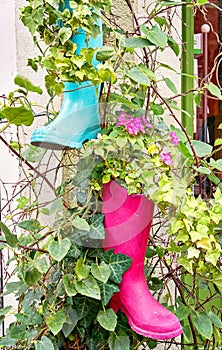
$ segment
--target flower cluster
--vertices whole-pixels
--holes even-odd
[[[121,126],[121,125],[125,126],[129,133],[129,134],[133,135],[137,135],[140,131],[141,132],[144,134],[146,133],[145,127],[150,128],[152,128],[152,125],[147,122],[145,116],[140,117],[142,118],[137,117],[133,117],[124,112],[123,112],[117,117],[119,122],[115,125],[117,126]]]
[[[108,126],[99,133],[96,141],[92,140],[87,143],[85,153],[86,166],[90,166],[92,170],[90,183],[95,190],[100,191],[105,183],[114,180],[125,186],[130,194],[135,194],[142,193],[148,196],[157,203],[162,202],[167,203],[177,201],[177,193],[175,201],[174,187],[184,185],[180,183],[181,165],[178,155],[179,150],[177,147],[179,140],[175,131],[171,131],[161,118],[156,117],[151,124],[149,119],[145,118],[144,111],[137,114],[122,111],[114,116],[113,113],[108,114],[111,119],[106,121]]]
[[[147,122],[145,116],[139,117],[134,117],[122,111],[120,115],[117,117],[118,121],[116,124],[117,127],[121,126],[125,126],[125,127],[130,135],[138,135],[141,131],[144,135],[146,132],[146,128],[152,129],[153,125]],[[173,160],[172,156],[170,152],[160,152],[160,157],[164,164],[170,166],[173,164]],[[179,145],[179,139],[176,133],[177,132],[170,132],[169,134],[171,143],[175,145]]]
[[[179,143],[179,139],[176,133],[174,132],[170,132],[169,135],[171,137],[171,141],[174,145],[178,145]]]

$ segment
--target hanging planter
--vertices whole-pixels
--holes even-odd
[[[72,35],[71,29],[64,27],[63,23],[59,21],[61,29],[59,33],[61,42],[65,41],[69,39],[74,45],[70,50],[75,50],[74,54],[70,58],[77,70],[77,76],[72,77],[74,81],[66,81],[68,77],[61,70],[61,78],[65,80],[64,87],[64,96],[61,108],[56,118],[49,124],[38,128],[34,131],[29,142],[33,145],[45,148],[57,149],[72,148],[81,148],[82,144],[85,140],[89,140],[96,137],[100,129],[101,120],[99,110],[100,85],[92,83],[90,80],[79,82],[78,75],[78,70],[86,63],[95,68],[99,62],[96,59],[93,50],[97,48],[101,48],[103,44],[102,29],[102,23],[100,18],[94,20],[92,11],[92,20],[99,31],[98,35],[95,34],[94,37],[87,35],[86,31],[79,27],[76,34]],[[65,1],[64,4],[61,2],[59,7],[60,11],[71,13],[76,10],[70,7],[69,1]],[[87,58],[88,62],[84,62],[84,57],[81,51],[83,49],[92,50],[91,55],[91,63],[88,55]],[[67,63],[66,57],[63,58],[64,62],[58,57],[58,65],[63,69]],[[61,55],[62,50],[58,43],[58,55]],[[68,68],[71,77],[72,67]],[[88,18],[90,13],[88,8]]]
[[[104,224],[106,233],[106,237],[103,242],[104,250],[113,249],[116,254],[120,253],[129,256],[132,260],[131,267],[124,273],[120,287],[120,291],[114,294],[110,303],[111,308],[116,312],[120,309],[127,317],[129,324],[134,331],[149,338],[164,340],[178,336],[182,333],[182,328],[179,321],[175,315],[156,301],[148,288],[144,271],[144,263],[146,252],[147,243],[152,222],[154,203],[141,194],[128,195],[127,190],[114,181],[110,181],[109,183],[104,185],[102,211],[104,215]]]

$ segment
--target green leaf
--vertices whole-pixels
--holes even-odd
[[[0,310],[0,317],[5,316],[12,308],[12,306],[7,306],[1,309]]]
[[[86,278],[89,276],[90,268],[90,267],[85,265],[84,262],[83,258],[79,258],[81,259],[78,259],[75,267],[75,272],[79,280],[85,279]]]
[[[138,37],[134,37],[130,38],[126,38],[124,43],[122,43],[122,46],[132,48],[141,48],[151,46],[153,45],[150,41],[144,38]]]
[[[21,196],[21,197],[16,199],[17,203],[18,203],[17,207],[18,209],[22,209],[29,203],[30,199],[25,197],[26,196]]]
[[[168,43],[170,47],[173,51],[177,57],[179,55],[180,51],[179,45],[177,43],[172,37],[168,36]]]
[[[197,92],[194,97],[195,102],[198,107],[202,106],[201,105],[201,93],[199,92]]]
[[[43,92],[41,88],[32,84],[29,80],[21,76],[17,75],[14,80],[15,84],[31,92],[37,92],[38,94],[42,94]]]
[[[157,79],[156,75],[154,74],[152,70],[147,67],[143,64],[139,64],[139,66],[138,66],[140,70],[146,74],[151,80],[156,81]]]
[[[108,46],[104,46],[102,47],[97,51],[96,55],[96,59],[99,61],[104,61],[109,60],[115,53],[115,49],[114,51],[113,47]]]
[[[53,214],[58,212],[62,210],[63,210],[63,203],[62,198],[56,198],[52,203],[50,207],[50,214]]]
[[[165,79],[164,77],[164,81],[169,89],[175,94],[177,94],[177,89],[173,81],[170,79],[166,77]]]
[[[117,324],[117,316],[113,309],[109,309],[105,311],[100,311],[97,317],[97,319],[100,325],[105,329],[109,331],[114,331]]]
[[[150,107],[154,114],[155,115],[161,115],[165,112],[164,111],[163,107],[159,104],[153,103],[155,102],[150,102]]]
[[[147,247],[146,250],[146,256],[147,258],[151,258],[156,255],[157,255],[157,251],[149,247]]]
[[[54,335],[58,334],[61,330],[63,326],[66,321],[66,316],[64,311],[60,309],[56,313],[51,315],[51,316],[46,318],[45,320],[47,325],[50,330]]]
[[[86,220],[82,218],[81,218],[78,216],[76,216],[73,221],[73,223],[74,227],[80,230],[80,231],[84,231],[88,232],[90,231],[90,227]]]
[[[192,261],[187,259],[183,257],[179,257],[178,260],[179,264],[181,264],[186,270],[192,274],[193,272],[193,266]]]
[[[118,292],[119,292],[119,288],[117,284],[106,282],[108,283],[102,284],[100,284],[101,299],[102,303],[106,306],[110,301],[113,295],[113,293]]]
[[[31,220],[26,220],[19,222],[18,226],[23,229],[26,230],[33,232],[39,232],[41,229],[41,225],[39,221],[35,219],[29,219]]]
[[[70,309],[66,310],[67,316],[66,321],[63,326],[62,331],[65,337],[68,337],[71,333],[75,327],[79,319],[79,318],[77,314],[76,310],[70,307]]]
[[[96,214],[92,216],[90,224],[90,228],[89,237],[91,237],[93,239],[104,239],[105,237],[105,231],[103,222],[104,218],[104,215],[100,214]]]
[[[58,36],[62,43],[64,45],[66,42],[67,41],[71,38],[72,34],[72,30],[71,28],[63,27],[59,29]]]
[[[71,246],[71,242],[68,237],[58,241],[55,241],[55,240],[50,243],[48,249],[49,253],[52,257],[54,259],[57,261],[61,261],[67,254]]]
[[[219,328],[222,328],[222,322],[219,317],[210,310],[209,312],[208,310],[208,316],[211,320],[214,325]]]
[[[152,26],[154,27],[149,28],[143,25],[140,28],[143,33],[144,33],[148,40],[154,44],[154,45],[159,46],[159,47],[164,49],[166,47],[168,39],[166,34],[157,26]]]
[[[222,145],[222,138],[217,138],[214,143],[214,146],[218,146]]]
[[[108,280],[110,276],[110,270],[109,265],[102,261],[100,265],[93,263],[91,267],[91,272],[94,277],[98,280],[104,283],[106,283]]]
[[[212,250],[214,251],[209,251],[209,249],[206,253],[206,256],[205,257],[206,261],[212,263],[212,265],[216,266],[217,263],[219,258],[220,258],[220,254],[221,255],[219,250],[217,249]]]
[[[11,347],[12,346],[13,348],[16,343],[16,339],[12,339],[8,333],[6,336],[1,338],[0,343],[0,347],[4,347],[3,348],[7,347]]]
[[[132,69],[128,70],[125,72],[126,76],[127,76],[134,81],[138,83],[146,86],[150,86],[150,80],[148,76],[144,73],[137,67],[133,67]]]
[[[189,306],[186,306],[182,304],[176,309],[176,316],[177,316],[179,320],[183,320],[187,319],[187,318],[190,314],[191,311]]]
[[[18,243],[18,240],[16,235],[11,233],[7,226],[2,222],[0,220],[0,231],[1,229],[3,233],[4,233],[7,244],[12,247],[16,247]]]
[[[91,309],[95,307],[95,300],[89,298],[84,296],[78,295],[74,297],[74,301],[75,303],[77,314],[78,314],[78,318],[81,319],[85,318],[90,312]]]
[[[211,170],[208,168],[201,166],[198,167],[194,166],[193,165],[193,169],[202,174],[208,174],[206,175],[211,174]]]
[[[110,278],[113,282],[118,283],[120,283],[121,282],[123,273],[131,266],[132,259],[125,255],[121,254],[113,254],[111,263],[109,263],[109,266],[111,271]]]
[[[74,283],[71,279],[72,275],[64,275],[63,279],[63,283],[65,290],[67,294],[67,295],[71,297],[76,295],[77,293]]]
[[[42,336],[41,341],[37,340],[35,344],[35,350],[55,350],[54,346],[50,339],[48,337],[44,336]]]
[[[99,300],[101,299],[99,286],[96,281],[92,276],[90,276],[84,280],[75,282],[75,287],[78,293],[79,293],[82,295],[86,296]]]
[[[213,147],[210,145],[204,142],[197,140],[192,140],[192,144],[196,153],[198,157],[204,157],[208,155],[212,152]],[[190,148],[189,144],[187,147],[190,149]]]
[[[28,286],[32,286],[37,283],[40,279],[42,275],[42,273],[36,268],[32,266],[31,266],[26,270],[24,279]]]
[[[128,336],[126,335],[118,335],[112,332],[108,340],[109,348],[111,350],[130,350],[130,340]],[[150,346],[149,349],[151,349]]]
[[[222,292],[222,275],[221,273],[219,274],[214,274],[212,282],[216,285],[221,292]]]
[[[6,107],[1,109],[0,114],[0,118],[4,118],[7,119],[10,124],[14,124],[18,126],[24,125],[29,126],[33,123],[34,117],[33,113],[32,113],[31,109],[26,108],[22,106],[18,107]]]
[[[206,87],[211,94],[222,100],[222,97],[221,92],[218,86],[217,86],[211,82],[207,84],[206,83]]]
[[[211,319],[208,316],[206,312],[202,312],[198,314],[197,314],[195,318],[194,319],[194,325],[199,333],[205,338],[210,340],[211,339],[213,330],[212,323]]]

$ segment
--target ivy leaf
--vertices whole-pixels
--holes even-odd
[[[96,302],[92,299],[89,299],[88,297],[76,295],[74,299],[75,304],[77,313],[78,314],[78,318],[81,319],[85,318],[90,312],[91,309],[95,307],[94,302]]]
[[[14,124],[18,126],[25,125],[25,126],[29,126],[33,123],[34,117],[33,113],[32,113],[31,109],[26,108],[22,106],[18,106],[20,107],[6,107],[1,109],[0,114],[0,118],[4,118],[7,119],[10,124]]]
[[[113,309],[109,309],[105,311],[100,311],[97,317],[97,319],[100,325],[105,329],[109,331],[114,331],[117,324],[117,316]]]
[[[62,331],[65,337],[68,337],[71,333],[75,327],[79,319],[77,313],[75,309],[71,308],[67,310],[66,309],[67,316],[66,321],[63,326]]]
[[[59,29],[58,36],[62,43],[64,45],[66,42],[67,41],[71,38],[72,34],[72,30],[71,28],[63,27]]]
[[[110,278],[113,282],[118,283],[120,283],[121,282],[123,273],[131,266],[132,259],[125,255],[121,254],[113,254],[111,263],[109,265],[111,271]]]
[[[73,221],[73,223],[74,227],[80,230],[80,231],[84,231],[88,232],[90,231],[90,227],[86,220],[81,218],[78,216],[76,216]]]
[[[167,35],[157,26],[153,26],[152,28],[149,28],[143,25],[140,28],[141,30],[145,35],[147,39],[155,45],[160,47],[164,49],[166,47],[168,39]]]
[[[1,309],[0,310],[0,317],[5,316],[12,308],[12,306],[7,306]]]
[[[98,280],[104,283],[106,283],[108,281],[110,274],[110,270],[109,265],[102,261],[100,265],[93,263],[91,267],[91,272],[94,277]]]
[[[18,243],[18,240],[16,235],[11,233],[7,226],[2,222],[0,220],[0,231],[1,229],[3,233],[4,233],[7,244],[12,247],[16,247]]]
[[[213,266],[217,266],[216,265],[220,256],[220,251],[218,249],[214,249],[216,250],[210,251],[208,250],[206,253],[205,260],[211,263],[212,263]]]
[[[54,346],[50,339],[48,337],[44,336],[42,336],[41,341],[37,340],[35,343],[35,350],[55,350]]]
[[[15,84],[23,88],[24,88],[29,91],[33,92],[37,92],[38,94],[42,94],[43,92],[41,88],[32,84],[29,80],[21,76],[17,75],[14,80]]]
[[[111,334],[108,341],[109,347],[110,350],[130,350],[130,340],[128,336],[126,335],[118,335],[114,333],[111,333]],[[150,346],[149,348],[151,349]]]
[[[210,340],[212,336],[213,329],[212,326],[212,322],[210,318],[208,316],[206,312],[202,312],[198,314],[197,314],[195,318],[194,319],[194,324],[198,332],[205,338]]]
[[[91,237],[93,239],[104,239],[105,237],[105,231],[103,223],[104,217],[104,215],[100,214],[94,214],[92,218],[90,224],[90,228],[89,237]]]
[[[39,221],[35,219],[29,219],[31,220],[26,220],[19,222],[18,226],[23,229],[26,230],[33,232],[39,232],[41,228],[41,225]]]
[[[32,286],[36,284],[40,279],[42,275],[42,273],[35,267],[31,265],[30,265],[25,272],[25,278],[24,276],[25,282],[26,282],[28,286]]]
[[[186,270],[192,274],[193,272],[193,266],[192,261],[187,259],[183,257],[179,257],[178,260],[179,264],[181,264]]]
[[[50,330],[54,335],[58,334],[61,330],[63,326],[66,321],[66,316],[64,311],[63,310],[59,310],[54,314],[53,314],[49,317],[45,319],[46,321],[46,323]]]
[[[75,287],[78,293],[82,294],[82,295],[86,296],[99,300],[101,299],[99,286],[96,281],[92,276],[89,276],[89,277],[81,281],[76,281],[75,283]]]
[[[101,298],[101,300],[105,306],[108,305],[108,304],[112,297],[115,292],[119,292],[119,286],[113,283],[106,283],[104,284],[100,284]]]
[[[84,262],[83,258],[79,258],[81,259],[78,259],[76,264],[75,271],[78,278],[80,280],[87,278],[89,276],[90,268],[90,267],[85,265]]]
[[[71,241],[68,239],[70,238],[64,238],[63,240],[55,241],[55,240],[50,243],[48,249],[49,253],[52,257],[54,259],[57,261],[60,261],[65,257],[69,250],[71,246]]]
[[[77,293],[74,283],[75,282],[72,282],[70,277],[72,276],[66,275],[63,277],[63,283],[65,290],[67,294],[67,295],[71,297],[76,295]]]

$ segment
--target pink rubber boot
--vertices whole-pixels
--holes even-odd
[[[148,288],[144,272],[144,261],[146,252],[146,248],[152,221],[154,207],[153,202],[149,200],[143,195],[128,195],[127,190],[113,181],[108,182],[110,183],[104,185],[103,204],[104,223],[106,232],[106,237],[103,242],[104,250],[114,249],[114,253],[122,253],[132,258],[132,266],[124,273],[120,287],[120,292],[114,294],[109,305],[116,313],[119,309],[127,316],[129,324],[133,330],[139,334],[155,339],[163,340],[179,336],[182,332],[182,328],[179,321],[176,316],[160,304],[153,296]]]

